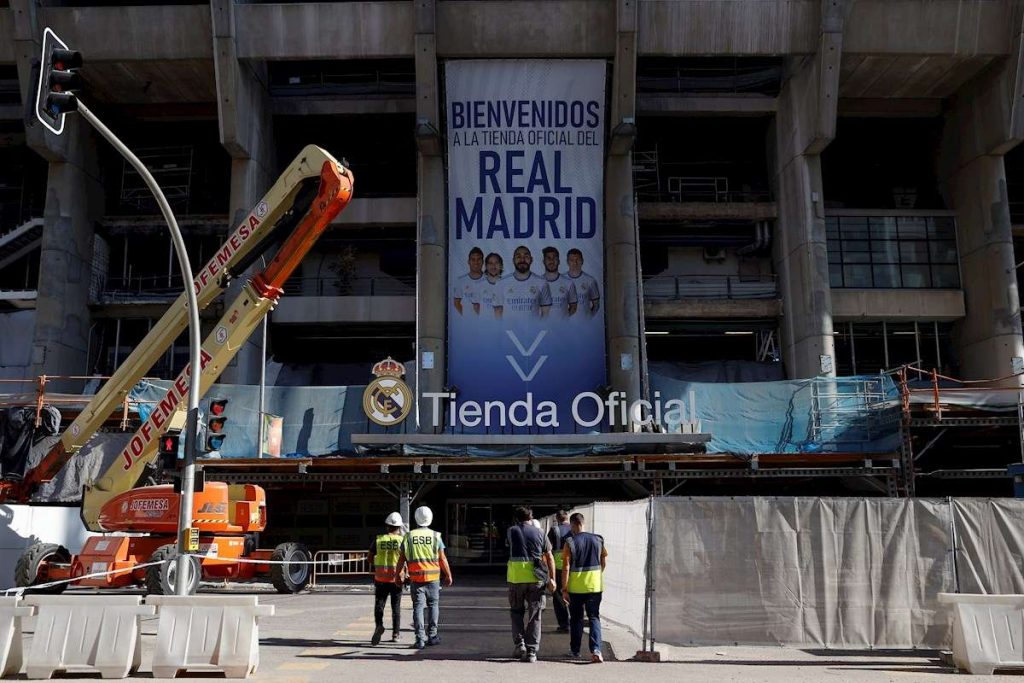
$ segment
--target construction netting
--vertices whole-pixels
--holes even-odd
[[[1024,593],[1024,501],[1003,499],[729,498],[660,498],[632,503],[597,503],[581,510],[593,523],[590,529],[604,536],[609,553],[602,613],[637,633],[673,645],[778,645],[839,648],[938,648],[950,645],[951,614],[937,599],[939,592]],[[652,534],[647,538],[647,515],[653,513]]]
[[[662,398],[686,398],[692,392],[702,431],[711,434],[708,452],[747,455],[766,453],[859,452],[880,453],[896,451],[899,441],[899,391],[892,378],[884,375],[763,382],[721,383],[690,382],[651,372],[650,379],[651,390]],[[667,425],[670,432],[676,425]]]

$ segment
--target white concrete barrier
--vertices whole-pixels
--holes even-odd
[[[22,619],[33,615],[35,611],[33,607],[22,605],[20,596],[10,597],[0,597],[0,676],[16,675],[20,670],[23,661],[22,628]]]
[[[950,604],[953,609],[953,660],[956,667],[972,674],[991,674],[998,669],[1024,669],[1024,595],[996,595],[939,593],[938,598],[940,603]]]
[[[57,596],[29,595],[24,598],[24,603],[37,609],[34,630],[26,666],[26,675],[31,679],[47,679],[57,672],[97,672],[104,678],[123,678],[137,670],[141,662],[141,616],[154,615],[155,607],[141,604],[141,597],[125,595],[73,596]]]
[[[244,678],[256,672],[259,662],[258,617],[273,616],[274,605],[259,605],[257,596],[194,595],[190,596],[148,596],[146,605],[156,605],[159,618],[157,640],[152,669],[155,678],[172,678],[184,671],[221,671],[229,678]]]

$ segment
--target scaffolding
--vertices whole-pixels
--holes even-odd
[[[962,380],[942,375],[933,369],[929,372],[913,366],[903,366],[895,372],[900,394],[900,433],[901,495],[916,496],[916,479],[923,477],[951,479],[1011,479],[1006,468],[1014,462],[1006,462],[1001,448],[994,449],[996,454],[985,459],[975,454],[971,463],[929,461],[944,445],[956,449],[960,444],[976,442],[979,435],[991,440],[1015,441],[1017,447],[1014,454],[1017,461],[1024,462],[1024,391],[1021,386],[1021,374],[988,380]]]
[[[173,209],[184,214],[189,213],[190,188],[192,183],[194,150],[190,145],[181,147],[154,147],[137,149],[136,154],[157,181]],[[150,213],[158,211],[152,194],[141,175],[125,161],[123,168],[119,204],[120,210],[136,213]]]

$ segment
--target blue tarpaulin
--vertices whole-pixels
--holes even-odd
[[[712,434],[707,452],[746,455],[773,453],[893,452],[898,448],[899,404],[897,387],[887,375],[762,382],[708,383],[684,381],[657,373],[650,373],[651,396],[664,402],[674,398],[682,399],[689,410],[691,392],[703,432]],[[399,427],[383,428],[366,419],[362,407],[363,386],[313,387],[278,386],[266,388],[266,412],[284,418],[281,455],[297,457],[354,454],[351,435],[362,433],[415,433],[413,415]],[[210,389],[200,408],[211,397],[229,398],[227,438],[219,457],[257,457],[258,390],[256,386],[219,384]],[[595,448],[575,449],[556,446],[492,448],[423,446],[405,450],[420,455],[472,455],[480,457],[505,457],[515,455],[564,455],[594,453]],[[171,385],[168,381],[143,381],[132,391],[132,398],[139,401],[143,418]],[[666,424],[666,431],[679,431],[679,424]]]

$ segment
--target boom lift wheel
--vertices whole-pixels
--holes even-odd
[[[177,549],[175,545],[170,544],[159,547],[149,558],[149,562],[160,562],[145,569],[145,583],[148,594],[163,595],[172,595],[176,593],[175,589],[177,569]],[[198,558],[189,555],[188,560],[189,572],[187,588],[187,594],[192,595],[196,593],[201,575],[201,564]]]
[[[15,583],[17,587],[28,587],[34,584],[48,582],[38,580],[39,570],[43,563],[49,561],[64,563],[71,563],[71,555],[65,547],[57,544],[39,542],[32,545],[19,557],[15,569]],[[39,594],[60,594],[67,588],[67,582],[51,587],[26,591]]]
[[[269,571],[271,580],[278,593],[297,593],[303,590],[309,583],[311,576],[311,567],[308,563],[311,557],[309,551],[305,545],[297,542],[287,542],[276,546],[271,557],[272,562],[282,562],[286,564],[271,564]]]

